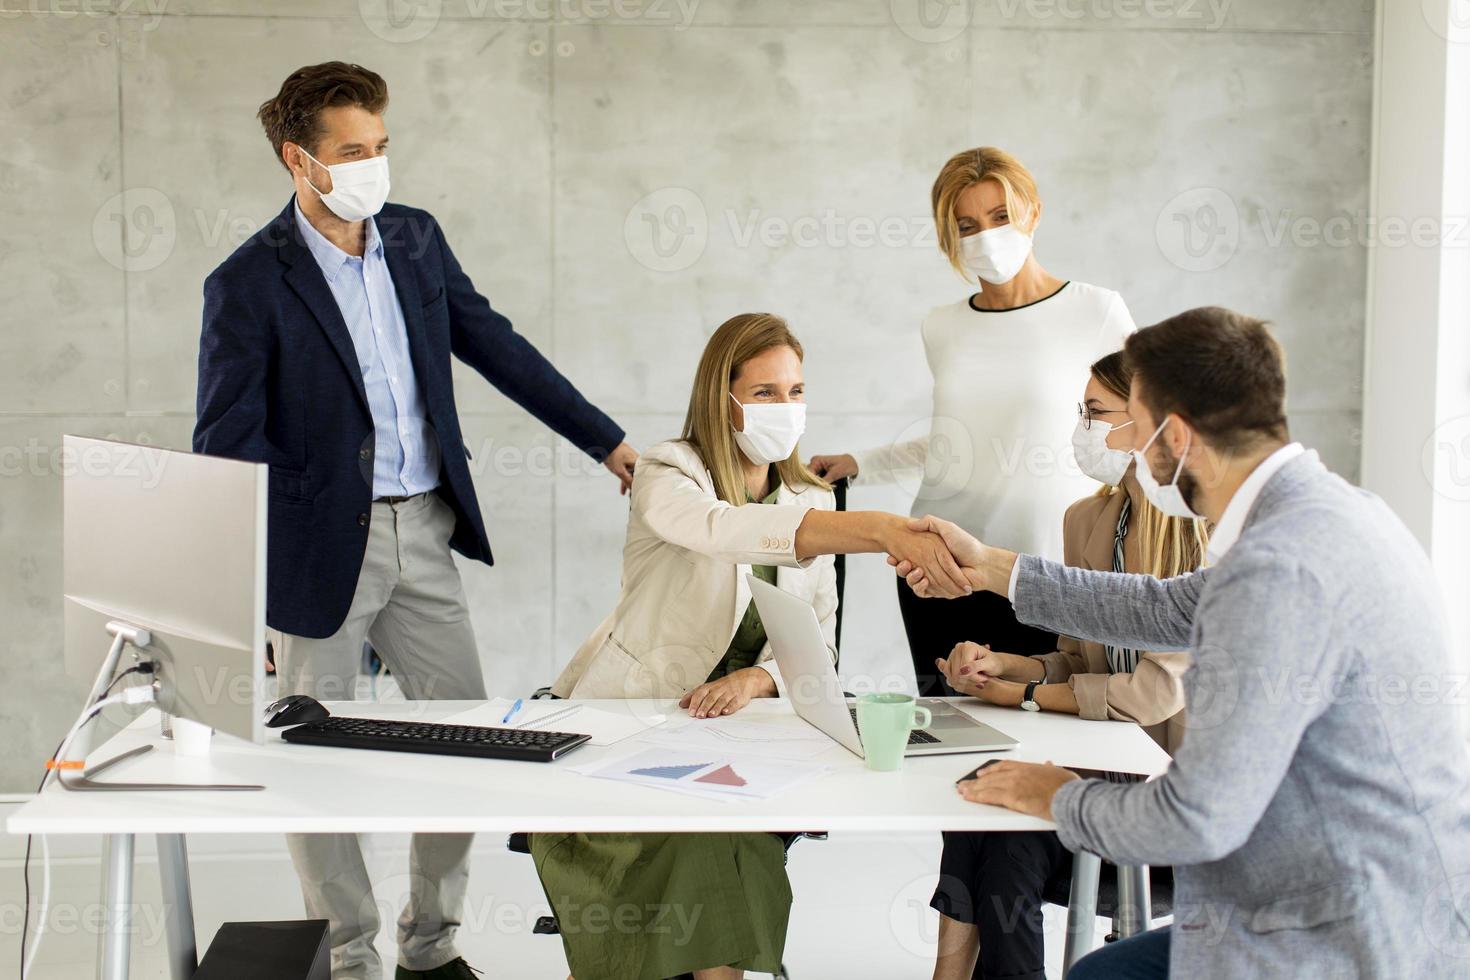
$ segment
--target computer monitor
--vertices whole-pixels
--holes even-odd
[[[66,435],[63,441],[65,662],[69,674],[95,678],[121,625],[147,631],[150,640],[144,650],[123,651],[118,669],[129,667],[136,657],[153,661],[160,710],[262,744],[267,520],[267,466],[120,442]]]

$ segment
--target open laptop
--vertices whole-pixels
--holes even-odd
[[[749,574],[748,581],[777,664],[786,683],[787,695],[798,715],[861,758],[864,754],[856,722],[856,706],[845,697],[830,653],[811,604]],[[944,699],[926,698],[917,702],[932,713],[932,724],[911,733],[905,755],[914,756],[998,751],[1013,748],[1018,741],[989,726],[977,721]]]

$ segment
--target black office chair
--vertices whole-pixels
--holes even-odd
[[[840,645],[844,604],[842,600],[845,586],[845,569],[846,555],[838,554],[834,559],[838,604],[836,613],[835,632],[835,642],[840,655]],[[836,511],[845,511],[849,484],[848,478],[844,478],[833,483]]]
[[[775,834],[783,841],[783,850],[788,854],[791,847],[799,839],[826,840],[829,835],[825,832],[795,832]],[[540,935],[560,935],[559,926],[554,916],[542,916],[534,923],[532,933]],[[511,833],[507,840],[507,849],[515,853],[530,854],[529,835],[525,833]],[[776,980],[790,980],[790,976],[783,963],[774,976]],[[693,974],[685,973],[668,980],[693,980]]]

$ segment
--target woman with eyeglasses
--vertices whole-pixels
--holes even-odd
[[[1052,831],[1009,833],[945,833],[940,882],[930,905],[941,913],[935,979],[1043,977],[1042,895],[1065,893],[1073,858]],[[1002,706],[1075,714],[1088,719],[1132,722],[1141,726],[1171,755],[1183,739],[1185,699],[1182,680],[1187,666],[1187,653],[1136,651],[1061,636],[1054,651],[1027,657],[973,642],[958,643],[948,657],[934,664],[957,691]],[[1168,517],[1147,501],[1134,474],[1132,421],[1126,409],[1131,377],[1120,351],[1093,363],[1072,440],[1081,471],[1103,486],[1067,509],[1063,521],[1065,563],[1080,568],[1173,577],[1199,568],[1208,538],[1204,521]]]
[[[1084,374],[1093,360],[1120,347],[1135,325],[1121,297],[1113,290],[1059,278],[1042,267],[1031,247],[1043,209],[1034,178],[1020,162],[1001,149],[982,147],[959,152],[943,166],[930,195],[939,247],[956,271],[980,290],[959,301],[934,308],[920,331],[934,383],[932,418],[927,436],[858,453],[812,457],[810,468],[828,481],[880,482],[923,471],[912,514],[941,516],[988,541],[1003,541],[1024,551],[1061,559],[1063,542],[1055,517],[1087,489],[1066,448],[1067,420],[1053,394]],[[1056,650],[1057,635],[1019,623],[1006,597],[981,591],[954,601],[918,598],[900,579],[897,595],[921,696],[946,694],[933,664],[961,641],[974,640],[1023,655]]]

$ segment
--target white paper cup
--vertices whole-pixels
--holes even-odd
[[[173,717],[171,721],[172,734],[175,745],[175,754],[180,756],[199,757],[208,755],[213,729],[206,725],[185,718]]]

